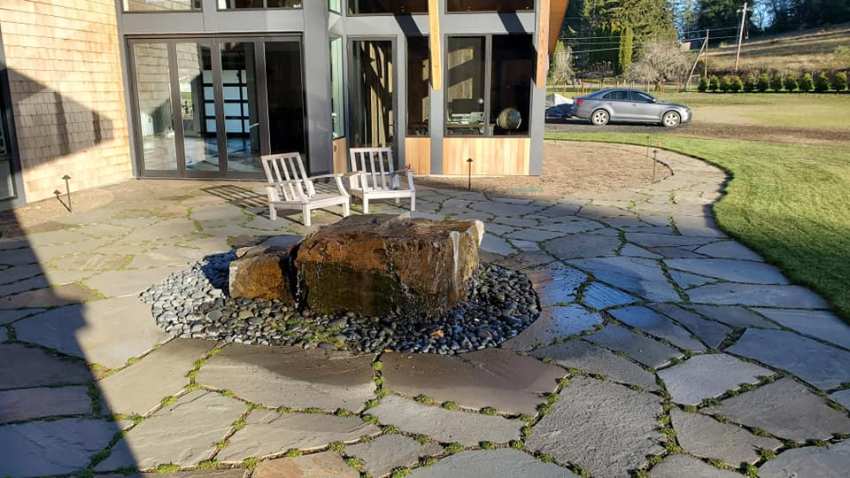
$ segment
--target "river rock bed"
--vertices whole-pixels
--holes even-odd
[[[315,314],[275,300],[232,299],[227,295],[228,269],[235,256],[232,252],[207,257],[187,270],[175,273],[141,293],[142,300],[151,305],[153,317],[160,328],[178,337],[204,339],[247,344],[300,346],[306,348],[344,349],[359,352],[376,352],[384,350],[427,353],[454,354],[494,347],[515,336],[535,321],[539,315],[538,300],[530,281],[523,273],[492,264],[482,264],[474,275],[467,300],[437,318],[402,316],[397,312],[381,317],[366,317],[351,313],[331,315]]]

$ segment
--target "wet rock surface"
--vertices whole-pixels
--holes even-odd
[[[352,312],[370,315],[383,315],[400,309],[427,315],[434,315],[448,311],[466,298],[469,284],[478,266],[478,249],[484,224],[473,221],[411,219],[392,215],[371,215],[367,216],[350,216],[307,237],[298,249],[296,267],[303,282],[307,303],[311,309],[325,313]]]

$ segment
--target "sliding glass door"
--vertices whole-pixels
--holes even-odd
[[[259,157],[266,154],[299,151],[307,160],[301,39],[290,37],[212,37],[185,39],[135,39],[130,41],[130,58],[133,70],[134,118],[136,125],[136,151],[141,175],[152,177],[257,177],[263,175]]]

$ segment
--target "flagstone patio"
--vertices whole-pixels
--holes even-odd
[[[172,338],[158,329],[137,293],[206,255],[228,250],[240,237],[310,232],[296,222],[264,218],[262,185],[245,183],[134,181],[101,190],[97,207],[53,217],[0,242],[0,477],[156,472],[182,477],[341,477],[352,476],[477,477],[651,476],[656,477],[824,477],[843,476],[850,465],[850,327],[828,311],[829,305],[813,292],[790,283],[778,270],[721,232],[712,219],[710,205],[721,197],[725,174],[699,161],[670,153],[659,155],[675,174],[658,183],[637,189],[556,200],[498,197],[457,190],[422,189],[417,197],[418,217],[481,218],[487,225],[484,259],[525,271],[533,280],[544,310],[537,322],[501,347],[457,356],[393,353],[357,356],[338,350],[251,346]],[[314,224],[334,223],[340,216],[321,211],[314,216]],[[375,212],[405,212],[384,203]]]

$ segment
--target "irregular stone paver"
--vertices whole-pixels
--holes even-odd
[[[616,325],[608,325],[603,330],[586,337],[586,340],[618,352],[624,353],[633,359],[651,368],[657,368],[669,363],[672,359],[682,357],[682,353],[665,344],[655,340],[638,335],[623,327]]]
[[[767,328],[778,328],[778,326],[763,318],[757,314],[743,307],[737,306],[728,306],[698,305],[692,304],[688,306],[700,314],[711,319],[721,322],[734,328],[746,328],[750,327]]]
[[[768,306],[794,308],[825,309],[829,307],[828,303],[808,289],[800,286],[784,285],[763,285],[723,283],[703,286],[688,291],[688,296],[692,302],[699,303],[725,305]]]
[[[637,246],[633,244],[626,244],[620,251],[620,255],[624,256],[637,257],[647,258],[654,259],[658,259],[662,258],[662,256],[641,247]]]
[[[16,390],[0,391],[0,424],[4,423],[28,420],[53,416],[63,416],[89,414],[92,410],[91,400],[88,395],[88,388],[81,386],[71,386],[69,387],[20,389]]]
[[[691,478],[741,478],[742,475],[731,471],[719,469],[690,456],[677,454],[669,456],[653,468],[649,476],[652,478],[680,478],[684,477]]]
[[[0,346],[0,389],[81,384],[87,383],[92,380],[91,373],[83,363],[59,358],[40,349],[19,344],[5,344]]]
[[[705,276],[713,277],[728,281],[755,284],[785,284],[789,283],[779,270],[770,265],[758,262],[742,261],[726,259],[669,259],[664,262],[671,268]]]
[[[674,270],[670,270],[670,278],[680,287],[684,289],[688,289],[717,281],[716,279],[680,271]]]
[[[603,375],[614,381],[639,386],[648,390],[658,390],[655,376],[634,363],[607,350],[580,340],[573,340],[568,342],[547,347],[534,351],[533,355],[541,359],[548,358],[559,365],[569,368],[575,368],[591,373]]]
[[[379,427],[363,422],[359,417],[353,416],[344,417],[324,414],[281,414],[275,411],[255,410],[248,416],[245,427],[234,434],[229,440],[229,444],[217,456],[217,460],[225,462],[239,462],[249,457],[263,457],[284,452],[290,449],[299,449],[307,451],[321,448],[332,442],[353,442],[364,436],[374,435],[380,432]]]
[[[416,464],[420,457],[440,455],[444,449],[434,442],[430,442],[424,445],[409,437],[398,434],[382,435],[371,441],[346,447],[345,453],[363,460],[365,464],[364,468],[372,477],[381,477],[387,475],[396,467],[409,466]]]
[[[500,449],[496,450],[483,450],[463,452],[444,459],[432,466],[415,469],[411,474],[410,478],[483,478],[508,477],[561,478],[569,478],[577,476],[568,470],[553,464],[546,464],[523,452],[511,449]]]
[[[744,462],[753,464],[760,459],[759,449],[776,450],[782,446],[782,442],[769,437],[762,437],[754,435],[742,427],[731,424],[721,423],[710,417],[696,413],[687,413],[674,408],[671,412],[672,423],[679,443],[687,452],[700,457],[711,459],[719,459],[735,467]]]
[[[607,308],[635,303],[638,299],[626,293],[605,285],[598,282],[593,282],[585,289],[583,297],[583,303],[588,306],[598,310],[602,310]]]
[[[536,321],[517,336],[505,342],[502,347],[514,350],[526,351],[542,345],[547,345],[555,341],[563,340],[575,335],[589,330],[596,326],[601,325],[603,320],[599,314],[591,312],[578,305],[572,305],[564,307],[547,307],[543,309],[540,316]]]
[[[727,351],[747,357],[777,368],[791,372],[814,386],[824,389],[836,388],[843,383],[850,382],[850,352],[826,345],[790,332],[779,330],[750,329]]]
[[[661,403],[659,398],[651,394],[635,391],[624,386],[579,376],[561,391],[559,400],[534,428],[527,442],[527,448],[549,454],[562,463],[575,463],[588,470],[595,476],[627,476],[628,472],[645,464],[647,455],[660,452],[657,417],[661,412]]]
[[[69,474],[80,471],[87,466],[92,456],[106,446],[118,431],[115,423],[101,420],[74,418],[49,421],[39,421],[0,426],[0,447],[3,459],[0,459],[0,476],[9,477],[22,477]]]
[[[123,366],[131,357],[142,355],[156,345],[168,339],[168,335],[158,328],[152,318],[149,306],[144,304],[134,297],[126,297],[97,301],[86,304],[58,308],[21,321],[15,324],[15,329],[19,340],[53,348],[67,354],[84,358],[88,361],[112,368]]]
[[[787,309],[760,308],[755,310],[770,319],[784,326],[802,333],[850,349],[850,326],[831,312]]]
[[[840,404],[846,408],[850,409],[850,389],[847,389],[835,392],[830,395],[830,398]]]
[[[533,415],[538,404],[543,401],[542,394],[552,392],[556,389],[558,380],[567,374],[561,368],[543,363],[530,357],[522,356],[507,350],[490,349],[463,355],[459,358],[430,354],[415,354],[385,353],[381,359],[384,364],[383,376],[389,389],[409,397],[423,394],[440,402],[453,401],[461,406],[476,409],[489,406],[508,413]]]
[[[152,285],[161,281],[178,268],[172,267],[170,268],[163,268],[136,270],[131,273],[124,271],[109,271],[98,274],[85,280],[84,283],[88,286],[100,292],[108,297],[117,297],[137,294],[143,291]]]
[[[521,421],[505,419],[499,416],[490,416],[481,414],[446,410],[439,407],[423,405],[391,394],[383,399],[378,407],[369,410],[370,414],[377,416],[381,423],[395,425],[402,431],[427,435],[441,442],[458,442],[468,446],[475,446],[481,441],[491,441],[497,443],[503,443],[520,438],[519,429],[524,425]]]
[[[533,286],[539,297],[540,304],[544,306],[557,305],[563,305],[574,301],[576,292],[581,285],[587,278],[586,274],[558,263],[550,266],[537,269],[528,274]]]
[[[747,426],[757,427],[767,431],[778,437],[800,442],[811,439],[829,439],[833,434],[850,432],[850,419],[843,413],[828,407],[822,399],[790,378],[783,378],[773,383],[725,400],[720,405],[704,409],[705,413],[720,415]]]
[[[705,319],[694,313],[673,304],[653,304],[649,306],[657,312],[666,315],[685,327],[696,336],[704,343],[710,347],[715,348],[719,346],[732,330],[728,327],[720,323]]]
[[[345,463],[340,456],[332,452],[314,454],[290,458],[284,458],[261,462],[253,472],[252,478],[359,478],[360,474]]]
[[[217,449],[215,443],[225,438],[233,422],[246,411],[246,403],[212,392],[198,390],[185,395],[172,404],[156,412],[125,434],[124,438],[114,446],[109,457],[95,467],[97,471],[110,471],[125,467],[135,466],[143,470],[153,468],[161,464],[173,464],[186,467],[196,465],[201,461],[211,458]]]
[[[0,325],[5,324],[11,323],[24,317],[37,314],[44,311],[44,309],[12,309],[10,310],[0,310]]]
[[[664,339],[681,348],[692,351],[705,351],[705,346],[697,340],[686,330],[677,325],[670,320],[660,315],[648,308],[640,306],[634,306],[615,310],[608,312],[618,320],[628,325],[639,329],[653,336]]]
[[[744,383],[754,384],[758,382],[758,377],[774,375],[772,371],[725,354],[708,354],[695,356],[681,363],[658,372],[659,377],[663,380],[674,402],[689,405],[696,405],[708,398],[716,397]]]
[[[714,241],[717,239],[700,237],[647,233],[627,233],[626,236],[629,241],[648,248],[665,247],[697,246],[706,244]]]
[[[301,409],[316,407],[331,411],[342,408],[357,412],[362,409],[366,401],[372,398],[374,389],[372,366],[372,356],[310,350],[293,347],[273,347],[232,344],[209,360],[201,369],[197,379],[199,383],[221,389],[231,390],[244,399],[272,407],[284,406]]]
[[[98,475],[98,478],[247,478],[247,471],[240,469],[226,469],[224,470],[214,470],[210,471],[204,470],[186,471],[170,473],[159,473],[155,472],[149,473],[139,473],[127,474],[121,473]]]
[[[850,441],[845,441],[837,444],[824,447],[804,447],[785,451],[775,459],[767,462],[759,470],[759,477],[764,478],[835,478],[846,476],[850,467]]]
[[[589,234],[583,235],[569,236],[544,242],[543,246],[548,252],[560,259],[572,259],[589,258],[609,256],[614,256],[617,249],[621,244],[619,237],[612,237]]]
[[[190,382],[186,375],[193,367],[194,362],[202,357],[214,346],[215,342],[196,340],[176,339],[153,351],[138,362],[109,376],[98,383],[104,402],[104,407],[112,413],[135,414],[144,415],[158,405],[163,398],[176,394]]]
[[[569,261],[573,265],[594,275],[597,279],[652,301],[676,301],[680,299],[674,288],[669,284],[660,267],[654,260],[628,257],[614,257],[610,258],[577,260]]]
[[[530,228],[524,228],[508,234],[504,237],[512,241],[517,240],[523,241],[538,242],[547,241],[562,236],[563,233]]]
[[[699,247],[695,252],[706,255],[719,258],[755,261],[762,261],[760,256],[739,243],[732,241],[722,241]]]
[[[484,251],[505,256],[515,253],[516,251],[506,240],[488,233],[485,235],[480,247],[482,251]]]
[[[99,299],[94,291],[78,284],[67,284],[49,288],[37,289],[9,296],[0,296],[0,309],[42,308],[51,307],[59,307],[87,302]]]

